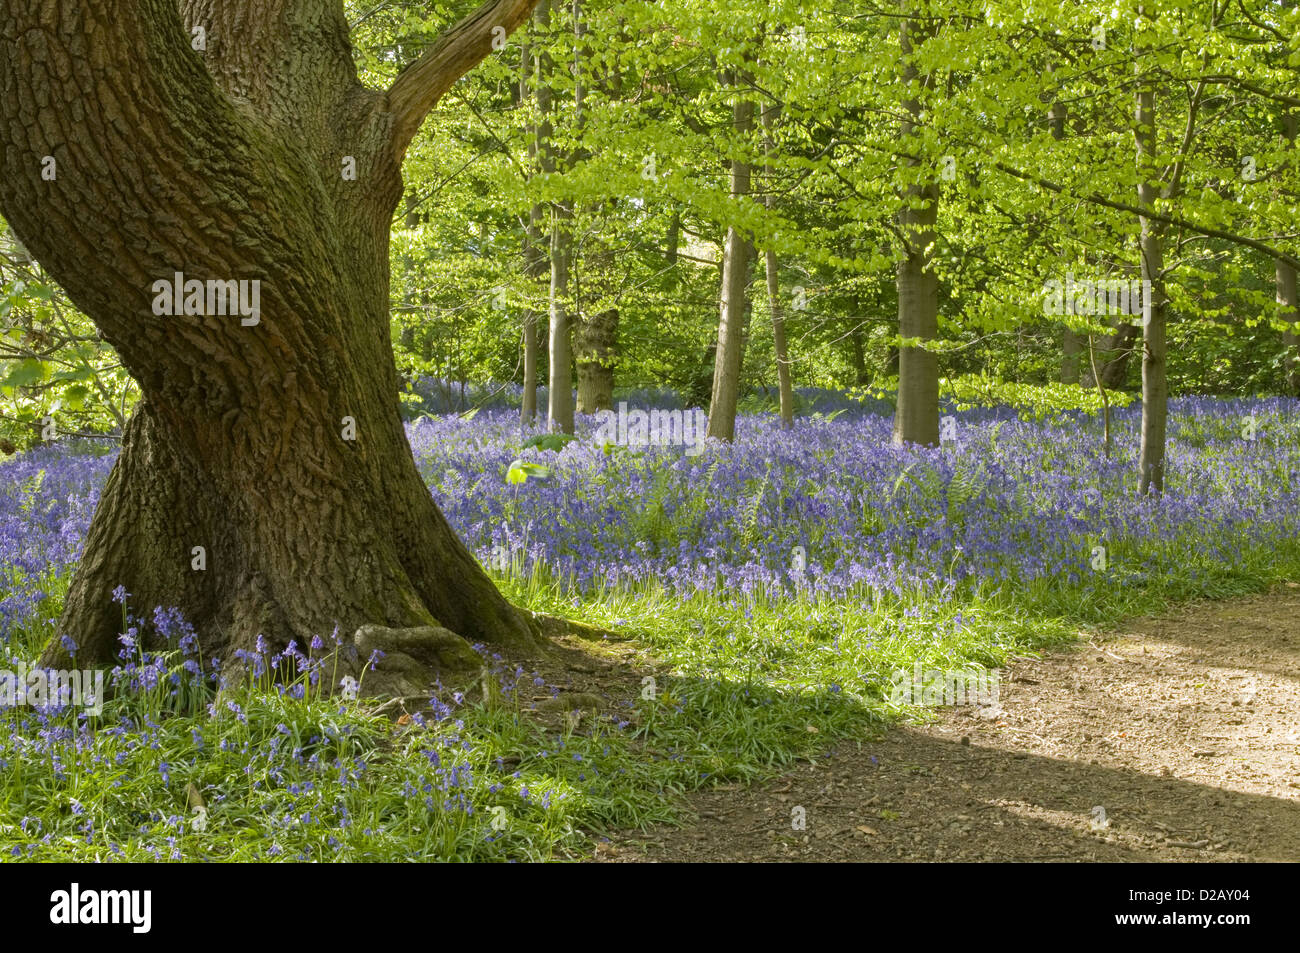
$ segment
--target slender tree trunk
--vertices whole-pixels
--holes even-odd
[[[850,350],[855,386],[865,386],[869,380],[865,357],[865,349],[861,324],[856,319],[849,335]]]
[[[939,442],[938,365],[936,353],[922,345],[937,339],[938,281],[930,266],[931,249],[935,239],[939,191],[937,183],[929,182],[905,187],[905,203],[899,214],[899,223],[905,244],[903,260],[897,265],[897,281],[900,335],[905,340],[900,349],[898,394],[893,437],[894,444],[913,443],[936,446]],[[923,38],[923,31],[914,20],[904,18],[901,25],[900,42],[903,56],[909,58],[902,71],[905,84],[928,83],[910,60],[914,41]],[[903,102],[902,140],[907,141],[916,134],[922,105],[914,96]],[[920,164],[919,160],[906,160],[906,165],[912,169]],[[922,346],[905,342],[918,339]]]
[[[538,367],[540,354],[539,312],[530,305],[523,310],[523,390],[521,404],[521,421],[525,426],[535,423],[537,412]],[[547,266],[547,255],[543,248],[541,223],[545,214],[544,206],[535,205],[531,208],[524,246],[525,274],[529,281],[530,295],[540,275],[545,273]]]
[[[569,298],[572,204],[558,202],[551,204],[549,211],[549,259],[550,269],[548,337],[548,389],[547,430],[572,434],[574,429],[572,386],[571,324]],[[539,163],[544,174],[555,173],[558,164],[553,143],[553,94],[549,79],[552,67],[550,55],[543,51],[539,56],[538,104],[540,121],[538,137]],[[544,37],[549,37],[551,18],[551,0],[542,0],[535,14],[538,28]]]
[[[1297,270],[1289,263],[1278,261],[1276,267],[1277,302],[1283,306],[1285,314],[1292,327],[1283,333],[1283,342],[1285,350],[1284,371],[1286,386],[1291,394],[1300,397],[1300,301],[1297,297]],[[1297,136],[1297,126],[1300,122],[1300,114],[1288,113],[1283,118],[1284,136],[1293,147]]]
[[[1284,380],[1288,392],[1295,396],[1300,396],[1300,332],[1300,300],[1297,295],[1297,270],[1285,262],[1277,261],[1276,266],[1276,292],[1277,302],[1283,306],[1284,318],[1290,322],[1291,329],[1283,332],[1283,344],[1285,349],[1284,364]]]
[[[1150,302],[1144,294],[1141,441],[1139,462],[1140,494],[1161,494],[1164,488],[1167,411],[1166,346],[1166,313],[1163,280],[1163,240],[1159,225],[1145,216],[1139,216],[1140,236],[1141,277],[1150,289]],[[1154,170],[1156,143],[1154,90],[1150,84],[1142,81],[1140,63],[1137,68],[1140,79],[1136,95],[1135,132],[1139,206],[1144,209],[1152,208],[1158,196],[1158,188],[1150,179]]]
[[[681,216],[679,210],[674,210],[669,220],[665,244],[665,264],[671,267],[677,265],[681,231]]]
[[[1062,361],[1060,375],[1061,383],[1074,384],[1079,382],[1081,374],[1081,359],[1084,342],[1082,335],[1067,325],[1063,328],[1062,347]],[[1064,140],[1068,112],[1065,104],[1058,101],[1053,103],[1048,112],[1049,126],[1053,139],[1059,142]],[[1054,65],[1049,65],[1048,73],[1055,72]]]
[[[784,314],[779,292],[779,270],[776,252],[769,248],[765,253],[765,278],[773,328],[774,350],[778,376],[780,411],[783,427],[788,428],[793,425],[793,393]],[[772,132],[775,121],[780,111],[780,105],[772,104],[762,110],[761,117],[765,138],[765,150],[769,157],[774,147]],[[767,189],[766,204],[768,209],[775,208],[775,174],[769,158],[766,167]]]
[[[530,304],[525,307],[522,314],[523,348],[523,384],[521,402],[521,424],[531,426],[536,420],[539,353],[538,311],[531,306],[531,297],[536,281],[546,268],[546,254],[542,247],[542,222],[545,212],[541,205],[535,204],[531,207],[523,243],[524,274],[529,281]],[[518,99],[521,104],[529,102],[529,81],[533,74],[535,61],[532,55],[531,23],[529,40],[523,44],[521,51],[521,74]],[[537,166],[539,157],[539,144],[543,137],[542,122],[535,121],[528,149],[530,175]],[[541,75],[534,84],[538,117],[543,115]],[[534,21],[540,15],[535,10]],[[547,129],[545,133],[548,137],[551,131]]]
[[[532,30],[539,38],[539,49],[535,58],[537,66],[536,100],[537,118],[533,147],[535,162],[541,172],[548,175],[555,172],[557,163],[553,140],[554,93],[551,83],[553,65],[547,46],[551,39],[551,0],[541,0],[533,14]],[[554,304],[554,283],[550,255],[555,238],[553,224],[553,208],[535,204],[530,211],[530,242],[533,253],[530,276],[539,279],[549,275],[552,284],[548,288],[548,325]],[[537,367],[540,349],[540,313],[530,310],[533,325],[532,336],[534,343],[533,380],[538,378]],[[550,396],[553,373],[549,367],[549,327],[547,333],[548,373],[548,419],[552,414]],[[529,390],[526,384],[524,397],[534,404],[534,414],[528,418],[529,422],[535,417],[536,389]],[[547,228],[543,239],[543,223]],[[527,359],[524,373],[527,380]]]
[[[574,434],[574,411],[572,357],[572,323],[570,297],[570,265],[572,253],[572,204],[562,202],[553,204],[551,212],[551,271],[548,356],[549,373],[548,394],[548,430]]]
[[[260,4],[115,0],[60,5],[49,0],[2,0],[0,21],[0,210],[77,306],[94,321],[140,387],[141,397],[96,510],[59,627],[78,644],[77,665],[112,662],[122,618],[111,592],[122,585],[140,615],[159,605],[181,608],[198,633],[203,655],[231,660],[263,633],[273,646],[338,633],[360,649],[385,648],[389,670],[408,676],[389,685],[422,689],[432,668],[477,664],[464,639],[525,648],[535,646],[533,626],[504,600],[439,513],[416,467],[400,416],[389,319],[389,227],[403,191],[399,163],[425,115],[452,81],[489,53],[491,38],[464,20],[386,92],[367,90],[357,80],[342,4],[320,0],[268,0]],[[221,307],[211,286],[175,315],[158,287],[180,272],[188,282],[246,281],[248,309]],[[511,30],[526,18],[532,3],[500,1],[479,14]],[[67,653],[57,638],[45,649],[44,662],[66,668]],[[197,56],[189,40],[194,26],[207,29],[208,50]],[[57,157],[57,181],[41,180],[42,155]]]
[[[749,234],[731,225],[728,230],[725,244],[720,299],[720,324],[708,421],[707,436],[729,441],[733,439],[749,313],[747,293],[755,251]],[[750,78],[741,73],[734,84],[736,99],[733,109],[733,128],[742,139],[753,130],[754,104],[742,90]],[[731,197],[739,200],[750,194],[752,170],[748,162],[736,158],[731,164]]]
[[[768,250],[765,254],[765,271],[767,290],[772,316],[775,356],[778,376],[780,411],[783,427],[788,428],[793,425],[794,408],[793,403],[793,391],[783,310],[779,294],[778,271],[778,262],[775,252]]]

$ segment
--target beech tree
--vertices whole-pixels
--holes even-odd
[[[934,243],[940,189],[935,181],[909,181],[904,191],[906,200],[899,213],[899,231],[904,247],[897,268],[898,311],[901,339],[899,380],[893,439],[896,444],[913,443],[933,445],[939,444],[939,381],[937,353],[925,347],[938,336],[938,310],[939,284],[931,263],[931,249]],[[914,18],[904,17],[900,29],[900,46],[904,58],[903,77],[909,96],[903,103],[900,140],[906,142],[916,135],[921,113],[920,90],[932,87],[933,76],[921,73],[911,58],[914,48],[927,34]],[[905,161],[910,171],[922,164],[914,158]]]
[[[419,474],[401,421],[389,323],[389,230],[402,190],[402,157],[424,119],[447,90],[528,17],[537,0],[492,0],[444,32],[387,90],[366,89],[358,80],[342,0],[97,0],[0,0],[0,210],[23,242],[114,347],[142,393],[96,511],[59,628],[77,644],[77,662],[112,659],[123,616],[112,592],[125,586],[134,607],[179,606],[196,629],[204,657],[228,657],[263,634],[274,645],[338,633],[364,650],[382,647],[415,684],[430,669],[474,661],[466,640],[520,648],[536,647],[537,625],[503,598],[440,514]],[[257,281],[258,314],[218,314],[190,284]],[[185,314],[155,314],[155,284],[184,275]],[[54,639],[43,661],[62,662],[67,650]]]
[[[727,229],[724,247],[720,297],[720,322],[708,419],[708,436],[729,441],[733,439],[740,386],[740,378],[750,313],[747,292],[755,251],[751,237],[741,228],[732,223]],[[742,137],[752,130],[755,108],[745,89],[752,79],[743,71],[737,71],[731,78],[735,96],[732,117],[733,127]],[[730,164],[732,198],[739,199],[750,194],[752,165],[743,158],[733,158]]]

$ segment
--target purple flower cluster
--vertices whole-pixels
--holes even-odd
[[[1104,453],[1100,422],[1085,414],[1059,414],[1042,421],[1023,419],[1006,407],[952,413],[954,439],[937,448],[894,448],[889,418],[874,413],[803,419],[786,432],[770,417],[741,417],[734,444],[715,444],[696,458],[668,446],[604,451],[591,440],[596,418],[579,419],[579,438],[558,451],[520,447],[525,438],[512,411],[418,421],[409,431],[417,460],[443,512],[486,562],[504,552],[528,574],[536,563],[582,590],[653,582],[675,591],[794,592],[839,597],[867,592],[948,591],[958,586],[1013,585],[1047,579],[1078,585],[1092,570],[1093,548],[1104,545],[1116,566],[1135,580],[1187,563],[1233,567],[1246,549],[1262,549],[1295,539],[1300,523],[1300,402],[1287,399],[1233,400],[1186,398],[1172,401],[1166,494],[1158,499],[1138,497],[1134,479],[1140,406],[1114,412],[1112,455]],[[509,486],[502,478],[513,458],[547,465],[549,476]],[[1245,419],[1254,419],[1253,437],[1246,437]]]
[[[741,416],[734,444],[713,443],[697,457],[670,446],[601,448],[593,439],[596,417],[579,418],[579,438],[557,451],[521,445],[539,430],[521,431],[515,410],[485,410],[471,417],[422,418],[408,425],[412,448],[436,500],[454,527],[489,565],[503,552],[527,574],[537,565],[581,590],[654,584],[676,592],[803,593],[834,598],[867,593],[946,592],[958,587],[1020,585],[1047,579],[1070,585],[1087,580],[1093,547],[1106,546],[1112,566],[1138,580],[1173,565],[1235,566],[1245,553],[1293,543],[1300,528],[1300,402],[1281,398],[1242,400],[1183,398],[1171,402],[1167,493],[1159,499],[1137,497],[1134,481],[1139,406],[1115,411],[1112,455],[1104,454],[1099,421],[1084,414],[1059,414],[1039,422],[1004,408],[952,411],[951,440],[936,448],[894,448],[888,416],[851,408],[835,417],[801,418],[787,431],[770,416]],[[112,456],[81,442],[34,450],[0,464],[0,639],[50,623],[50,585],[71,572]],[[518,458],[547,465],[548,475],[509,485],[503,475]],[[159,632],[191,646],[182,620],[165,612],[152,620]]]

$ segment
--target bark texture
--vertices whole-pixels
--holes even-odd
[[[112,659],[122,616],[110,593],[124,585],[136,610],[176,605],[195,626],[205,657],[225,656],[264,634],[273,645],[339,632],[348,641],[363,626],[448,629],[469,640],[535,647],[534,626],[503,599],[438,511],[417,470],[400,416],[389,323],[388,227],[402,194],[401,158],[425,114],[455,79],[490,52],[493,25],[512,29],[527,16],[535,0],[497,0],[453,27],[386,92],[364,88],[357,77],[340,0],[96,0],[0,0],[0,212],[119,353],[142,395],[99,503],[60,625],[79,646],[78,663]],[[260,320],[247,326],[238,314],[155,315],[153,284],[178,272],[187,279],[259,281]],[[58,160],[54,182],[39,176],[45,154]],[[67,661],[56,639],[44,661]],[[203,547],[205,568],[195,569],[194,547]],[[190,45],[201,27],[207,49]]]
[[[729,441],[734,438],[735,422],[739,398],[740,378],[750,313],[747,293],[755,250],[749,233],[730,225],[725,239],[720,298],[720,322],[708,419],[707,436]],[[736,98],[733,108],[733,128],[738,136],[745,137],[753,130],[754,102],[739,91],[751,78],[741,75],[735,84]],[[731,197],[736,200],[747,197],[751,191],[752,167],[746,160],[736,159],[731,162]]]
[[[617,308],[610,308],[595,314],[580,324],[577,336],[577,365],[578,375],[577,412],[590,414],[600,410],[612,410],[615,367],[618,351],[619,312]]]

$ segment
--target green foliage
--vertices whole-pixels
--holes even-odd
[[[1090,414],[1099,414],[1103,406],[1101,394],[1094,388],[1052,382],[1044,384],[1020,383],[993,379],[978,375],[967,375],[957,378],[941,380],[940,396],[950,398],[957,409],[964,410],[976,407],[1011,406],[1024,411],[1038,419],[1065,411],[1080,411]],[[1106,394],[1106,400],[1112,408],[1126,406],[1134,400],[1134,396],[1123,391]]]
[[[574,435],[557,432],[539,435],[529,438],[522,443],[522,448],[535,448],[557,452],[561,450],[569,443],[577,439]]]
[[[0,451],[29,448],[50,434],[54,439],[70,432],[102,433],[121,430],[133,399],[132,385],[113,352],[100,341],[90,321],[73,307],[60,288],[53,284],[19,246],[0,219]]]

